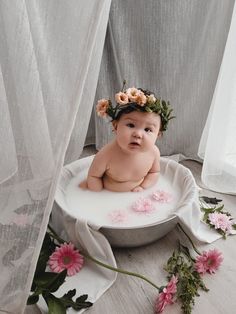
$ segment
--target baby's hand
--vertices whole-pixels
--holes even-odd
[[[82,181],[78,186],[82,189],[85,190],[88,188],[87,184],[87,180]]]
[[[141,186],[139,186],[135,187],[132,191],[133,192],[140,192],[144,190],[145,189]]]

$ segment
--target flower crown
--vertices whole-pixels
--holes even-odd
[[[115,94],[115,100],[117,104],[114,108],[110,99],[100,99],[97,104],[96,109],[97,115],[103,118],[109,116],[113,119],[111,121],[119,119],[120,113],[124,112],[130,112],[134,110],[143,112],[156,113],[160,115],[161,119],[161,131],[167,131],[168,122],[175,116],[171,116],[172,110],[169,102],[159,98],[156,98],[154,94],[149,91],[138,88],[132,87],[121,91]]]

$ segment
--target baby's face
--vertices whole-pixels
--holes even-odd
[[[151,150],[157,139],[159,133],[161,122],[160,116],[154,113],[147,113],[134,111],[127,114],[123,114],[118,121],[114,121],[113,125],[116,133],[116,140],[121,149],[126,152],[145,152]]]

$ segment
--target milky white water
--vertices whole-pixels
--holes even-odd
[[[88,169],[88,168],[82,170],[74,177],[69,180],[65,189],[65,200],[67,205],[66,212],[74,217],[78,218],[80,217],[87,220],[91,223],[99,226],[114,227],[137,227],[152,224],[167,218],[173,213],[180,198],[181,192],[181,186],[176,184],[172,185],[173,179],[172,175],[166,176],[161,174],[158,181],[155,186],[142,192],[114,192],[103,190],[100,192],[94,192],[87,190],[83,190],[78,187],[79,183],[86,178]],[[149,198],[155,208],[151,213],[138,213],[132,210],[132,204],[137,201],[141,197]],[[158,190],[162,190],[171,194],[172,200],[168,203],[160,203],[151,197],[152,193]],[[121,211],[126,218],[126,221],[115,221],[111,219],[111,213],[118,210]]]

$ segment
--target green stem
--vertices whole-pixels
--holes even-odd
[[[122,92],[124,92],[125,87],[126,83],[126,80],[123,80]]]
[[[201,253],[195,246],[193,242],[186,232],[184,230],[180,224],[178,222],[177,224],[179,228],[185,235],[188,239],[192,246],[195,252],[199,255],[201,255]]]
[[[160,288],[151,281],[142,275],[132,272],[127,271],[122,269],[111,266],[100,261],[91,256],[84,252],[80,250],[79,250],[81,255],[90,260],[103,267],[113,271],[131,276],[137,277],[147,282],[157,289],[159,292],[160,290]],[[53,228],[49,225],[48,226],[48,227],[52,235],[58,242],[62,244],[66,242],[59,236],[57,234]]]
[[[96,259],[91,256],[86,254],[86,253],[80,251],[80,252],[84,257],[89,259],[90,260],[103,267],[116,272],[132,276],[137,277],[147,282],[160,291],[160,287],[159,287],[156,285],[151,281],[142,275],[132,272],[131,272],[118,268],[108,265]]]
[[[51,236],[57,240],[60,244],[63,244],[67,241],[65,241],[58,235],[57,234],[53,228],[48,224],[48,228],[50,231]]]
[[[199,198],[200,206],[201,211],[202,209],[206,208],[207,205],[207,208],[213,208],[208,205],[208,204],[201,200],[201,198]]]

